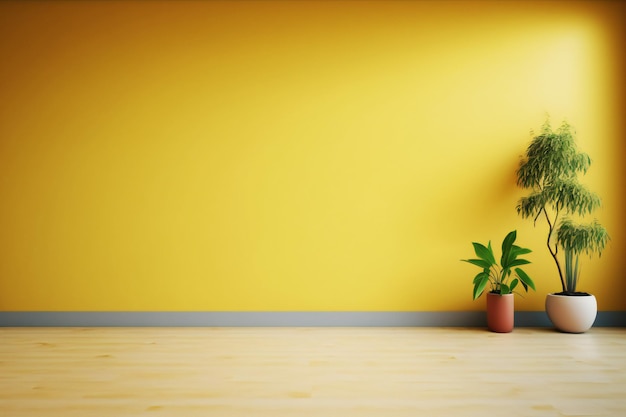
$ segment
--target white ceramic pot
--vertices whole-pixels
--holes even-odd
[[[595,296],[591,295],[570,296],[553,294],[547,294],[545,306],[548,316],[551,321],[558,330],[569,333],[583,333],[590,329],[594,322],[597,314],[597,302]]]

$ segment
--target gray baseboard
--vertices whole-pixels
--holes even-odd
[[[4,311],[0,313],[0,327],[264,327],[398,327],[486,327],[485,311],[454,312],[274,312],[91,312]],[[520,311],[515,313],[515,326],[520,327],[548,327],[552,326],[545,312]],[[593,326],[600,327],[626,327],[626,311],[600,311]]]

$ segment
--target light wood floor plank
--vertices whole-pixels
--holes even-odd
[[[235,417],[268,416],[526,416],[626,416],[626,329],[593,328],[587,334],[575,335],[558,333],[552,330],[519,328],[510,334],[496,334],[480,329],[432,328],[0,328],[0,416],[15,417],[204,416]]]

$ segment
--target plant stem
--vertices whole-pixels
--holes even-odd
[[[546,210],[544,206],[542,209],[549,226],[549,232],[547,240],[547,245],[548,249],[556,264],[558,270],[559,276],[562,285],[562,289],[565,293],[566,289],[565,280],[564,282],[563,273],[557,256],[558,252],[558,246],[555,245],[554,251],[550,245],[550,241],[553,233],[554,227],[553,223],[551,222]],[[557,212],[554,220],[554,224],[556,224],[558,217],[559,213],[557,208]]]
[[[490,276],[493,282],[493,290],[498,291],[500,290],[500,284],[498,278],[497,270],[496,270],[495,266],[491,266],[490,271]]]

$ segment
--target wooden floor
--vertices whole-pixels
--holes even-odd
[[[0,417],[20,417],[197,416],[382,416],[386,417],[407,416],[626,416],[626,329],[593,328],[587,334],[575,335],[558,333],[552,330],[519,328],[510,334],[494,334],[481,329],[427,328],[0,328]]]

